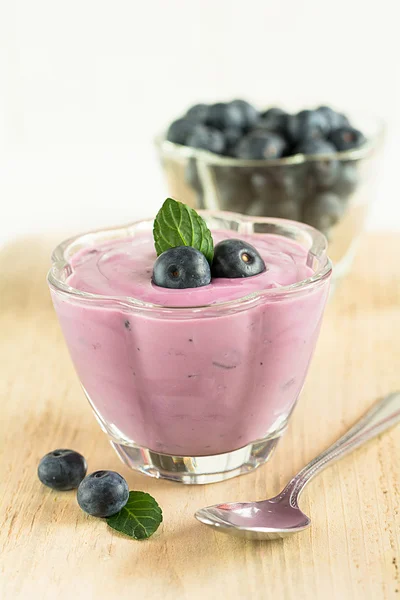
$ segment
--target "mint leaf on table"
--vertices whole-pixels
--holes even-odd
[[[147,539],[157,530],[163,519],[161,509],[157,502],[150,494],[139,491],[130,491],[128,500],[125,506],[116,514],[111,516],[106,519],[109,526],[118,531],[137,540]]]
[[[213,242],[211,234],[204,219],[193,209],[182,203],[168,197],[163,204],[156,217],[154,223],[153,232],[156,251],[158,256],[162,253],[170,248],[181,246],[190,246],[202,252],[211,265],[213,258]]]

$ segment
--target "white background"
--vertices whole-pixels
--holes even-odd
[[[295,109],[326,102],[343,109],[362,109],[385,117],[389,130],[379,196],[369,219],[368,228],[400,228],[400,82],[399,78],[400,46],[398,0],[338,0],[327,2],[323,0],[63,0],[0,0],[0,242],[30,232],[72,233],[106,224],[115,224],[153,214],[167,193],[152,144],[152,137],[189,105],[201,100],[214,101],[243,96],[261,105],[280,104]]]

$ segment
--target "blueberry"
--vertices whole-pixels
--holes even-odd
[[[77,501],[82,510],[91,515],[97,517],[108,517],[113,515],[120,511],[128,501],[129,495],[129,489],[126,481],[119,473],[112,471],[97,471],[87,476],[80,484],[77,493]]]
[[[241,111],[242,117],[242,122],[241,127],[245,130],[251,129],[257,122],[259,118],[259,113],[257,109],[247,101],[240,99],[236,99],[229,103],[232,106],[237,107]]]
[[[280,202],[274,206],[275,210],[273,214],[267,215],[286,219],[297,221],[300,220],[301,214],[301,206],[296,199],[291,200],[290,199]]]
[[[276,201],[272,196],[270,199],[260,197],[253,202],[249,208],[248,213],[253,216],[260,216],[284,218],[297,221],[300,220],[301,212],[301,205],[295,200]]]
[[[311,110],[304,110],[294,115],[289,115],[286,125],[286,133],[292,144],[297,145],[305,140],[321,138],[327,133],[327,123],[325,117],[320,112]]]
[[[244,119],[242,109],[237,105],[230,103],[217,103],[210,106],[207,122],[209,126],[222,130],[232,127],[242,128],[244,124]]]
[[[166,137],[168,141],[179,144],[186,145],[189,135],[196,129],[197,125],[194,121],[187,119],[183,118],[175,121],[169,126]]]
[[[234,154],[237,158],[254,160],[273,159],[280,158],[284,152],[286,144],[284,139],[277,134],[262,130],[255,130],[243,137],[234,149]]]
[[[351,127],[341,127],[331,132],[329,138],[338,151],[344,151],[359,147],[365,144],[366,140],[365,136],[358,130]]]
[[[308,162],[306,166],[314,187],[323,188],[331,188],[335,183],[339,175],[340,165],[339,161],[335,158],[328,158],[328,155],[337,153],[336,148],[331,144],[324,140],[309,140],[295,150],[306,154],[321,155],[321,158],[314,161]]]
[[[269,167],[264,169],[264,172],[260,169],[258,173],[254,173],[251,178],[254,200],[250,209],[250,214],[255,215],[277,217],[298,220],[301,215],[301,207],[304,195],[304,187],[299,177],[300,171],[295,164],[290,166]]]
[[[248,196],[252,199],[252,206],[250,214],[261,216],[265,216],[269,213],[265,212],[268,205],[274,202],[274,197],[275,187],[273,182],[266,169],[264,170],[253,171],[255,172],[250,177],[250,187]],[[256,212],[260,209],[255,209],[255,206],[262,207],[262,212]]]
[[[205,125],[198,125],[191,134],[190,133],[186,140],[186,145],[192,147],[207,150],[211,152],[219,154],[223,152],[225,145],[225,141],[222,132],[216,129],[204,126]]]
[[[301,142],[295,149],[295,153],[300,153],[310,155],[324,155],[335,154],[337,151],[334,145],[328,141],[321,139],[306,139]]]
[[[45,455],[41,460],[38,466],[38,477],[43,484],[53,489],[61,491],[70,490],[78,487],[80,483],[85,476],[87,468],[87,464],[85,458],[77,452],[69,449],[57,449]]]
[[[300,183],[299,179],[300,171],[297,165],[280,165],[280,166],[268,168],[268,174],[273,184],[274,188],[283,192],[286,197],[293,197],[298,190]]]
[[[304,222],[326,233],[333,225],[335,225],[343,214],[343,205],[337,195],[331,192],[323,192],[318,194],[309,202],[305,206],[302,218]]]
[[[260,169],[253,172],[250,177],[250,182],[253,189],[255,195],[264,194],[272,191],[274,184],[273,180],[269,171],[269,169]]]
[[[286,130],[286,127],[289,116],[288,113],[281,109],[273,107],[267,110],[261,114],[261,118],[257,124],[257,127],[263,128],[276,133],[284,134]]]
[[[153,269],[153,275],[152,279],[154,284],[165,288],[182,289],[199,287],[204,286],[209,284],[211,280],[210,268],[206,258],[199,250],[189,246],[181,246],[168,249],[159,256],[155,262]]]
[[[250,169],[242,166],[232,166],[218,165],[213,168],[213,174],[216,185],[216,190],[218,201],[218,205],[221,210],[226,210],[243,213],[247,213],[247,208],[251,200],[249,196],[251,189],[249,181],[250,176]]]
[[[218,277],[231,278],[248,277],[256,275],[266,270],[265,264],[262,258],[256,249],[248,243],[238,239],[227,239],[218,243],[214,249],[214,257],[212,265],[212,276],[218,278]]]
[[[339,170],[339,161],[334,158],[322,158],[309,162],[306,166],[314,187],[318,187],[327,188],[332,186],[335,182],[338,176]],[[308,155],[327,155],[336,154],[336,149],[332,144],[325,140],[321,139],[310,139],[304,141],[295,149],[295,153],[300,153]]]
[[[331,190],[336,193],[343,199],[345,199],[355,191],[359,182],[359,175],[358,171],[357,164],[351,163],[341,163],[337,179]]]
[[[349,126],[349,121],[345,115],[337,112],[328,106],[321,106],[316,109],[318,113],[324,116],[328,129],[327,133],[329,133],[333,130],[345,126]]]
[[[223,131],[223,133],[225,140],[225,150],[224,154],[229,155],[227,156],[232,156],[235,148],[242,136],[242,131],[237,128],[231,127]]]
[[[245,214],[252,216],[259,217],[274,216],[270,213],[274,211],[274,206],[269,202],[267,198],[259,197],[252,200]]]
[[[339,161],[335,160],[323,159],[318,160],[314,161],[309,164],[309,171],[312,178],[313,176],[316,186],[316,187],[326,189],[332,187],[336,181],[339,173]]]
[[[196,104],[189,109],[184,117],[197,123],[204,124],[207,122],[209,110],[209,106],[205,104]]]

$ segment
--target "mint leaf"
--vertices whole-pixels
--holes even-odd
[[[163,519],[161,509],[156,501],[150,494],[139,491],[130,491],[127,503],[117,514],[107,518],[107,522],[109,526],[116,530],[137,540],[147,539],[157,530]]]
[[[158,256],[163,252],[171,248],[179,246],[190,246],[195,248],[204,254],[210,264],[213,258],[213,242],[211,234],[204,219],[193,209],[182,203],[171,198],[167,198],[156,216],[154,223],[153,232],[156,251]]]

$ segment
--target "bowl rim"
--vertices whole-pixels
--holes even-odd
[[[325,235],[313,227],[300,222],[277,218],[247,216],[232,212],[215,210],[198,210],[200,215],[211,218],[219,218],[223,221],[229,220],[237,223],[239,227],[250,223],[269,224],[284,229],[288,232],[300,231],[304,234],[309,236],[311,244],[308,252],[313,256],[321,259],[321,265],[311,276],[296,283],[276,288],[262,289],[229,301],[192,306],[168,306],[146,302],[135,297],[106,295],[83,291],[71,286],[60,278],[60,273],[71,264],[65,255],[67,250],[72,245],[80,242],[86,246],[95,245],[95,236],[102,234],[122,234],[116,237],[112,236],[109,240],[132,237],[136,228],[140,225],[153,223],[153,218],[141,219],[121,226],[92,230],[69,238],[60,243],[54,250],[51,257],[52,265],[48,272],[47,279],[50,288],[56,292],[83,301],[100,303],[104,305],[116,305],[131,309],[187,315],[204,311],[224,312],[236,309],[242,310],[255,304],[265,297],[269,297],[276,300],[307,291],[319,286],[331,276],[332,270],[332,264],[326,253],[328,244]]]

